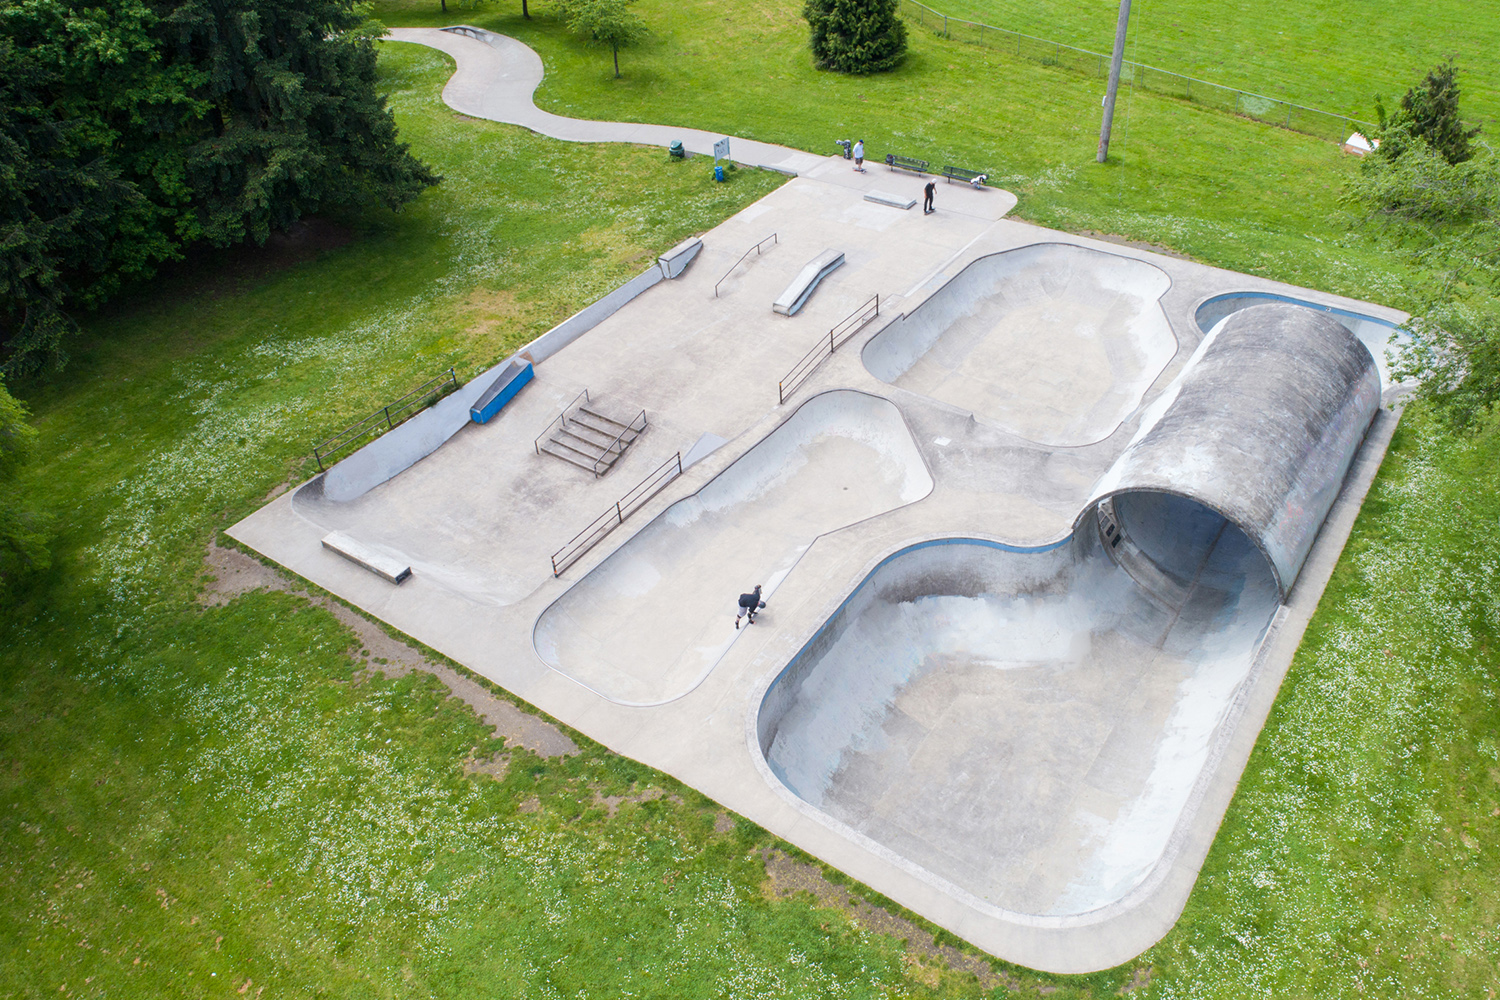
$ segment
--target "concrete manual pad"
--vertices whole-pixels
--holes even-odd
[[[736,629],[734,596],[763,584],[765,600],[772,603],[777,586],[818,536],[915,501],[929,493],[934,483],[896,407],[880,398],[846,390],[821,394],[802,404],[789,419],[697,493],[675,503],[587,575],[541,615],[535,634],[537,651],[547,663],[614,702],[637,705],[659,704],[680,697],[697,685],[746,629]]]
[[[908,210],[916,204],[916,198],[879,191],[871,191],[865,195],[865,200],[871,202],[903,210]]]
[[[1382,410],[1285,604],[1263,604],[1254,587],[1215,583],[1199,535],[1153,536],[1134,500],[1118,508],[1139,549],[1175,586],[1150,589],[1126,559],[1095,558],[1093,492],[1205,338],[1194,312],[1218,295],[1273,295],[1385,324],[1406,319],[1393,310],[1005,220],[1013,195],[952,186],[936,216],[887,209],[864,195],[922,181],[855,173],[844,160],[796,152],[799,176],[704,234],[694,266],[651,287],[537,364],[535,381],[489,425],[468,425],[418,463],[348,502],[329,498],[316,479],[231,527],[229,534],[622,754],[668,773],[947,930],[1006,960],[1059,973],[1103,970],[1135,957],[1163,936],[1179,916],[1284,674],[1396,424]],[[511,113],[508,97],[528,101],[535,81],[524,47],[435,32],[407,36],[456,53],[450,103],[591,141],[628,140],[639,129]],[[581,390],[646,409],[651,427],[604,478],[534,453],[533,439]],[[682,452],[697,459],[557,579],[549,557]],[[846,263],[791,323],[764,308],[810,259],[828,246],[844,247]],[[320,546],[331,530],[403,558],[414,573],[399,589]],[[881,315],[824,358],[783,405],[779,381],[876,295]],[[774,589],[758,623],[734,633],[735,598],[758,582]],[[872,575],[923,545],[950,556],[918,572]],[[1182,612],[1170,628],[1150,602],[1164,593]],[[791,663],[809,666],[807,687],[783,682]],[[840,656],[866,669],[834,684]],[[770,690],[794,695],[777,711]]]

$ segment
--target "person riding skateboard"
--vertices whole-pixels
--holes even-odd
[[[762,585],[757,584],[752,592],[740,595],[738,602],[739,611],[735,620],[735,628],[739,630],[741,618],[746,618],[749,624],[754,624],[757,613],[766,607],[766,603],[761,599]]]

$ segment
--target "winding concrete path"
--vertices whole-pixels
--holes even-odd
[[[622,142],[666,147],[678,139],[690,153],[712,155],[714,142],[726,137],[722,134],[671,126],[571,119],[537,109],[532,96],[544,77],[544,65],[536,51],[513,38],[482,29],[463,26],[461,31],[435,28],[391,28],[388,39],[430,46],[452,56],[458,68],[443,89],[442,98],[454,110],[473,117],[520,126],[552,138],[577,142]],[[794,175],[804,173],[829,158],[781,146],[731,136],[731,159],[743,165],[765,167]]]

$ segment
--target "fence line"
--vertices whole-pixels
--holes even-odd
[[[1123,64],[1119,82],[1340,143],[1352,132],[1358,131],[1368,135],[1376,127],[1373,123],[1218,84],[1127,60]],[[1045,65],[1054,65],[1090,76],[1104,78],[1109,73],[1109,55],[989,25],[950,17],[916,0],[900,0],[904,15],[943,37],[990,48]]]
[[[333,461],[333,456],[354,444],[382,435],[433,403],[459,388],[454,369],[450,368],[447,372],[440,375],[315,446],[314,455],[320,471],[326,471],[325,463]]]

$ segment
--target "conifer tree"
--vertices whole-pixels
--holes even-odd
[[[807,0],[803,13],[811,28],[810,44],[816,67],[847,73],[865,74],[890,70],[900,63],[906,52],[906,32],[904,24],[897,15],[898,0]]]

